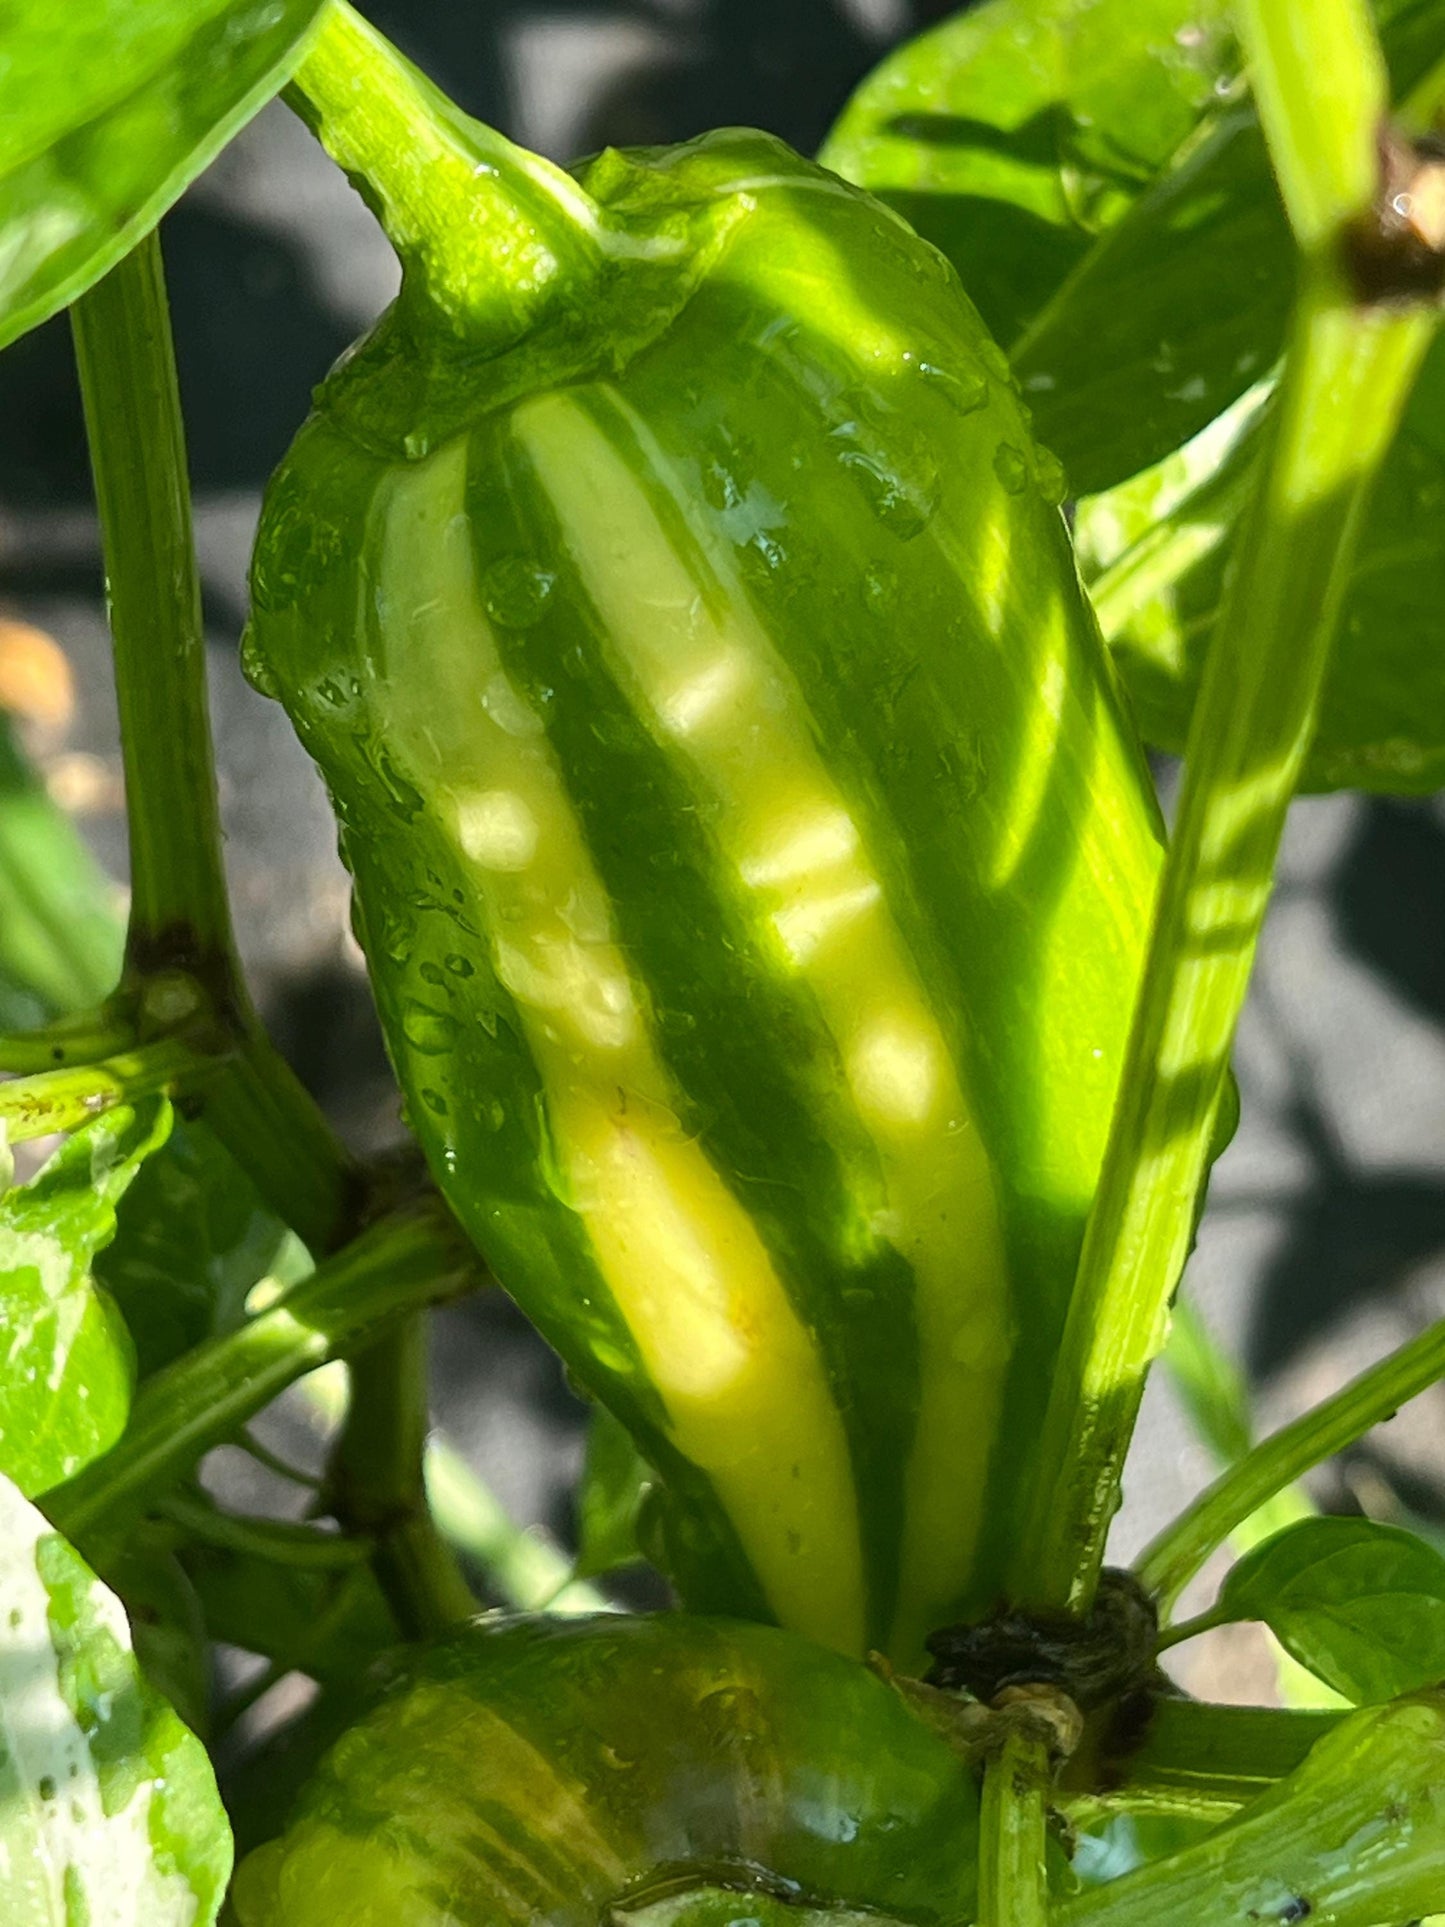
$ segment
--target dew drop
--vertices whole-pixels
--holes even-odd
[[[1068,488],[1066,472],[1062,463],[1052,450],[1040,445],[1035,449],[1034,478],[1042,498],[1052,506],[1059,506],[1067,498]]]
[[[438,1091],[429,1087],[422,1087],[420,1093],[423,1102],[433,1114],[442,1117],[449,1115],[449,1105],[446,1098]]]
[[[1013,443],[1001,442],[995,452],[993,465],[996,476],[1006,491],[1013,496],[1023,492],[1028,478],[1028,468],[1022,452]]]
[[[857,480],[873,513],[881,524],[902,540],[911,540],[922,532],[932,518],[938,500],[938,480],[935,472],[923,467],[914,475],[906,477],[875,455],[853,447],[840,456],[841,463]]]
[[[379,948],[387,960],[398,967],[404,966],[410,959],[415,944],[416,928],[415,919],[407,914],[389,909],[383,914],[378,939]]]
[[[445,987],[445,974],[440,966],[428,960],[423,962],[419,967],[419,974],[424,981],[434,987]]]
[[[446,970],[456,977],[464,979],[474,975],[474,966],[468,958],[458,953],[447,954],[444,960]]]
[[[274,700],[279,697],[280,685],[269,661],[257,640],[253,625],[248,624],[242,634],[239,659],[241,670],[246,679],[259,694]]]
[[[459,1030],[457,1020],[446,1012],[437,1010],[416,1000],[409,1000],[403,1008],[402,1027],[405,1038],[419,1053],[433,1055],[444,1053],[452,1047]]]
[[[931,362],[920,361],[919,373],[959,415],[968,416],[987,404],[990,383],[980,369],[947,370]]]
[[[504,628],[525,629],[540,620],[555,588],[556,577],[524,556],[512,555],[501,558],[487,569],[481,580],[481,595],[486,610],[494,621]]]

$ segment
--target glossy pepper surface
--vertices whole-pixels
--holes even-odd
[[[994,1595],[1001,1541],[1041,1403],[1103,1144],[1159,855],[1151,795],[1072,565],[1054,461],[1035,446],[1006,366],[948,265],[894,214],[763,134],[728,130],[671,150],[608,151],[567,176],[461,117],[408,74],[411,125],[430,115],[425,194],[373,191],[407,270],[398,304],[331,377],[268,493],[254,571],[251,673],[284,701],[332,790],[355,883],[356,923],[411,1116],[440,1185],[498,1275],[588,1389],[621,1416],[664,1481],[666,1558],[689,1605],[778,1620],[850,1653],[874,1645],[913,1665],[927,1630]],[[316,110],[323,137],[346,158],[349,113],[343,95]]]
[[[790,1907],[768,1908],[768,1898],[861,1906],[907,1922],[960,1924],[973,1916],[978,1798],[972,1771],[868,1669],[773,1628],[691,1618],[629,1619],[618,1615],[585,1620],[481,1621],[437,1646],[336,1746],[306,1788],[287,1834],[249,1857],[232,1895],[243,1927],[585,1927],[642,1917],[669,1895],[716,1887],[733,1890],[735,1921],[798,1919]]]

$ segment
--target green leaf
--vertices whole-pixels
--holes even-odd
[[[31,1028],[52,1017],[77,1012],[98,1002],[114,988],[121,962],[121,924],[111,901],[112,891],[70,821],[50,798],[18,748],[9,725],[0,714],[0,1030]]]
[[[891,53],[854,94],[820,153],[823,163],[889,201],[953,261],[990,329],[1004,343],[1014,342],[1105,231],[1116,224],[1188,136],[1236,61],[1222,0],[994,0],[946,21]]]
[[[1263,1620],[1292,1657],[1355,1704],[1381,1702],[1445,1677],[1445,1557],[1406,1530],[1361,1519],[1323,1518],[1302,1522],[1258,1546],[1232,1569],[1221,1590],[1218,1611],[1227,1620]]]
[[[638,1541],[638,1520],[642,1502],[655,1478],[624,1427],[600,1404],[591,1409],[585,1461],[577,1496],[578,1553],[573,1578],[590,1578],[645,1561]]]
[[[246,1294],[266,1275],[288,1283],[310,1268],[302,1247],[262,1202],[253,1184],[204,1124],[177,1123],[166,1146],[146,1162],[118,1212],[116,1238],[96,1260],[96,1276],[120,1307],[135,1343],[139,1376],[146,1377],[205,1338],[236,1329],[244,1321]]]
[[[49,0],[4,0],[0,7],[0,89],[0,346],[17,337],[76,298],[143,237],[227,141],[285,83],[321,0],[69,0],[59,9]]]
[[[1439,616],[1445,597],[1445,345],[1440,340],[1428,357],[1373,492],[1352,567],[1314,743],[1302,779],[1307,791],[1351,787],[1386,793],[1425,794],[1445,783],[1445,653],[1439,648]],[[1210,428],[1192,447],[1116,489],[1080,504],[1076,531],[1101,619],[1146,739],[1163,749],[1182,750],[1212,628],[1246,508],[1261,428],[1259,419],[1238,415]]]
[[[47,1489],[104,1453],[119,1437],[128,1415],[134,1372],[134,1352],[122,1318],[91,1272],[96,1252],[114,1236],[116,1205],[145,1159],[164,1142],[172,1121],[169,1103],[159,1098],[133,1108],[119,1107],[73,1133],[31,1182],[0,1197],[0,1312],[7,1343],[0,1369],[0,1469],[28,1495]]]
[[[898,50],[863,85],[822,151],[825,162],[890,201],[946,253],[1010,355],[1042,440],[1060,456],[1075,493],[1097,493],[1154,464],[1196,434],[1268,372],[1278,356],[1293,295],[1294,246],[1255,111],[1228,83],[1236,58],[1217,7],[1122,0],[996,0]],[[1377,9],[1395,99],[1407,93],[1439,59],[1445,30],[1443,0],[1382,0]]]
[[[8,1480],[0,1479],[0,1639],[5,1647],[0,1689],[0,1917],[8,1927],[206,1927],[216,1916],[231,1868],[231,1839],[205,1751],[139,1673],[121,1604]]]

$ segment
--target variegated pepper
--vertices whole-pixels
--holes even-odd
[[[993,1598],[1102,1151],[1160,852],[1151,790],[1071,561],[1057,463],[1036,445],[1006,364],[945,261],[890,211],[760,132],[723,131],[670,150],[608,151],[567,174],[467,120],[392,55],[394,118],[345,79],[370,30],[337,8],[303,72],[307,113],[379,211],[405,265],[400,299],[328,380],[268,493],[254,566],[250,672],[285,703],[331,789],[355,883],[356,922],[411,1119],[442,1189],[502,1281],[584,1384],[631,1428],[666,1491],[666,1558],[689,1605],[775,1620],[850,1653],[876,1646],[913,1665],[929,1629]]]

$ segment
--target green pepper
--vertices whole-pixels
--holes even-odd
[[[443,1191],[499,1277],[589,1390],[620,1416],[664,1481],[666,1561],[690,1606],[776,1620],[853,1654],[872,1644],[915,1666],[928,1629],[992,1599],[1099,1166],[1160,854],[1151,790],[1074,571],[1056,463],[1036,446],[1007,365],[944,259],[891,211],[759,132],[723,131],[670,150],[608,151],[568,176],[463,118],[398,67],[408,127],[430,126],[423,186],[370,188],[404,257],[401,299],[328,381],[265,499],[246,657],[259,684],[282,698],[332,790],[378,1005],[413,1123]],[[345,86],[327,87],[323,45],[303,72],[323,137],[346,159],[356,138]],[[367,33],[339,11],[329,33]]]
[[[671,1615],[652,1620],[600,1615],[590,1620],[477,1621],[430,1651],[383,1702],[341,1739],[308,1785],[287,1834],[252,1853],[238,1874],[232,1897],[243,1927],[512,1927],[597,1927],[598,1921],[669,1919],[668,1898],[700,1889],[737,1889],[737,1920],[800,1918],[742,1901],[742,1895],[862,1907],[912,1922],[963,1922],[973,1917],[978,1797],[969,1768],[868,1669],[776,1629]]]

